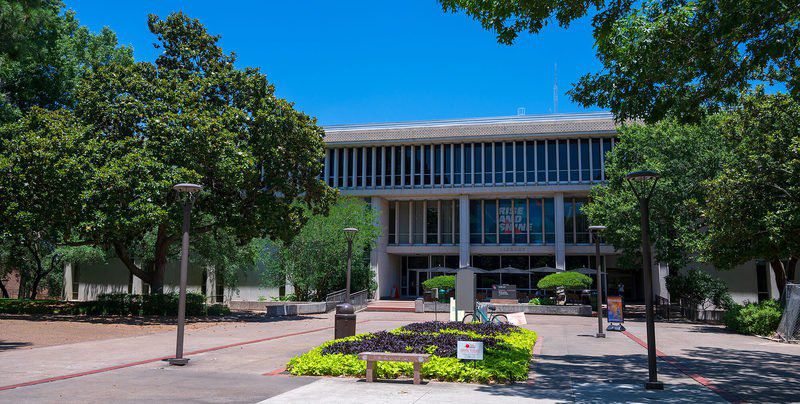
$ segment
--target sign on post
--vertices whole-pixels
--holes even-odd
[[[474,360],[483,360],[483,350],[484,352],[483,342],[475,341],[457,341],[457,359]]]

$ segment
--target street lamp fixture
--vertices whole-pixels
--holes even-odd
[[[334,329],[334,336],[336,339],[353,336],[355,335],[356,327],[356,317],[355,310],[351,303],[350,297],[351,291],[351,275],[352,253],[352,244],[358,229],[353,227],[343,228],[348,245],[347,252],[347,266],[346,279],[345,302],[336,306],[336,311]]]
[[[651,245],[649,237],[649,207],[650,201],[660,176],[657,172],[649,170],[630,172],[625,177],[639,203],[641,216],[642,248],[642,256],[645,286],[646,323],[647,337],[648,361],[649,380],[645,385],[645,389],[663,390],[663,383],[658,380],[657,373],[655,327],[654,321],[652,260]]]
[[[184,334],[185,322],[186,291],[188,264],[189,246],[189,233],[191,209],[195,198],[196,193],[202,190],[202,185],[187,183],[180,183],[172,187],[179,193],[185,193],[188,197],[184,200],[183,209],[182,242],[180,273],[180,281],[177,334],[176,351],[176,356],[167,360],[172,365],[183,366],[187,364],[189,359],[183,357]]]
[[[600,238],[599,234],[606,229],[606,226],[599,225],[589,226],[589,230],[594,240],[595,246],[596,270],[597,268],[596,276],[597,298],[597,309],[598,331],[596,335],[597,338],[605,338],[606,336],[603,329],[603,307],[602,278],[601,267],[600,244]]]
[[[348,244],[347,255],[347,261],[346,284],[346,297],[345,302],[349,304],[350,303],[351,283],[351,274],[352,252],[352,247],[353,241],[358,230],[357,228],[349,227],[343,229]]]

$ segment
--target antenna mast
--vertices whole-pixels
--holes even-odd
[[[557,74],[557,63],[555,63],[554,66],[554,75],[553,96],[553,103],[554,107],[553,111],[554,113],[558,113],[558,95]]]

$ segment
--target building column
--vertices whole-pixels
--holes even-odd
[[[64,286],[64,294],[63,298],[68,301],[72,300],[73,292],[74,292],[73,287],[73,263],[69,262],[64,264],[64,280],[63,278]]]
[[[470,254],[470,219],[469,215],[470,209],[469,205],[470,201],[468,195],[461,195],[459,201],[459,226],[460,230],[459,245],[459,267],[466,267],[471,265]]]
[[[216,303],[216,293],[217,285],[216,272],[214,266],[207,266],[206,269],[206,300],[211,303]]]
[[[373,299],[380,300],[381,296],[390,296],[393,285],[391,283],[392,275],[387,252],[389,225],[388,226],[389,216],[389,203],[386,199],[377,197],[371,197],[371,203],[372,209],[376,214],[380,231],[375,247],[370,251],[370,264],[371,268],[374,273],[374,280],[376,284],[376,290]]]
[[[564,220],[564,197],[563,193],[556,193],[554,196],[554,212],[555,216],[554,220],[555,226],[555,250],[556,268],[562,270],[566,270],[565,257],[565,243]]]
[[[140,278],[135,275],[131,275],[132,277],[132,284],[131,291],[132,289],[132,294],[137,295],[145,294],[144,293],[143,286],[143,282],[141,278]]]

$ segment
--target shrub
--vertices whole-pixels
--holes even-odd
[[[223,316],[228,315],[232,312],[228,306],[221,304],[212,304],[207,307],[206,314],[208,316]]]
[[[723,318],[726,327],[732,331],[743,334],[768,336],[775,332],[780,322],[782,314],[782,310],[778,301],[769,299],[758,303],[749,303],[742,305],[734,304],[728,309]]]
[[[50,300],[0,299],[0,313],[42,315],[48,314],[63,315],[137,315],[177,316],[179,297],[177,293],[157,295],[135,295],[124,293],[99,294],[97,300],[91,301],[74,302]],[[197,293],[187,293],[186,306],[186,316],[222,315],[229,314],[230,310],[226,306],[216,305],[207,308],[204,295]]]
[[[688,271],[686,275],[670,275],[666,277],[666,286],[672,299],[684,299],[687,303],[694,308],[699,307],[704,310],[712,303],[717,307],[727,309],[732,306],[733,301],[728,292],[726,284],[721,280],[712,276],[706,272],[698,269],[693,269]]]
[[[537,298],[532,298],[529,302],[530,305],[555,305],[556,303],[552,298],[546,297],[535,297]]]
[[[286,367],[293,375],[365,376],[365,362],[357,359],[357,353],[365,351],[418,352],[431,353],[431,360],[421,366],[423,377],[436,380],[466,382],[507,382],[527,379],[532,350],[537,337],[534,332],[511,325],[475,324],[425,322],[411,324],[389,332],[369,333],[327,342],[303,355],[293,358]],[[484,361],[461,361],[455,357],[456,341],[465,339],[485,341]],[[378,362],[375,370],[379,378],[412,377],[412,363]]]
[[[576,272],[565,271],[567,272],[559,272],[548,275],[543,278],[537,283],[537,287],[541,289],[554,289],[560,287],[570,290],[577,290],[586,289],[590,287],[592,283],[592,279],[589,276]]]
[[[423,287],[426,290],[441,289],[450,290],[455,288],[455,276],[451,275],[441,275],[429,279],[421,283]]]

